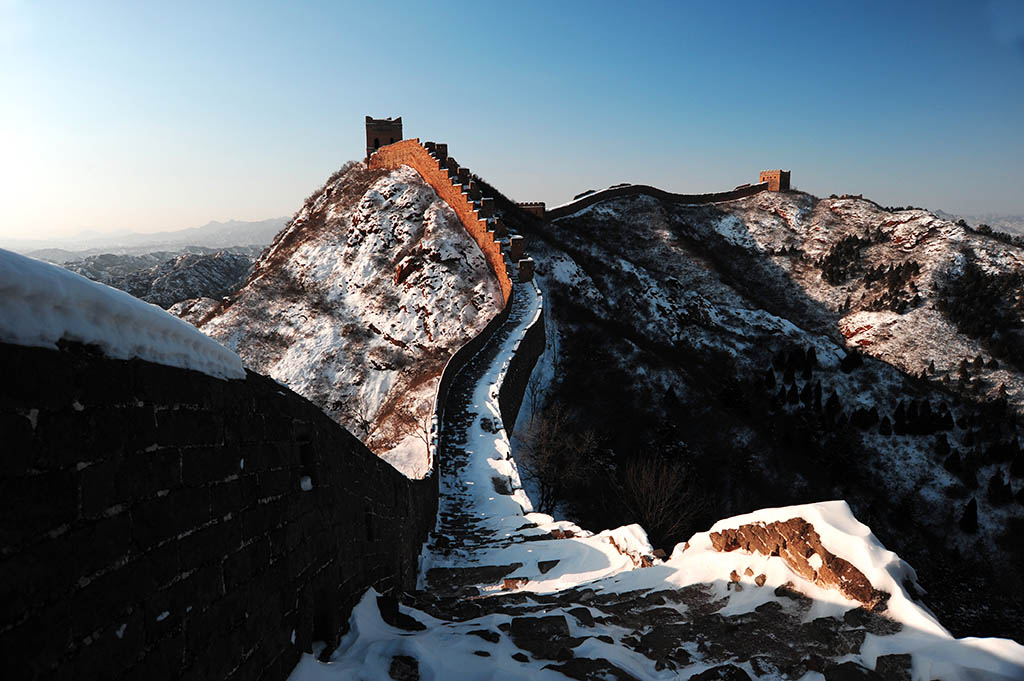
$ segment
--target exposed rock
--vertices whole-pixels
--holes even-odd
[[[811,524],[799,517],[780,522],[747,524],[740,527],[711,533],[710,538],[713,548],[719,551],[731,551],[739,549],[768,556],[780,556],[792,570],[805,579],[823,587],[836,589],[846,597],[859,602],[871,609],[884,610],[889,594],[873,588],[866,576],[852,564],[830,552],[822,545],[820,537]],[[814,566],[813,555],[818,557],[818,568]],[[738,581],[738,575],[733,571],[734,579],[731,574],[732,581]]]
[[[515,578],[505,578],[503,581],[503,589],[507,591],[520,589],[530,581],[527,577],[519,577]]]
[[[560,561],[557,559],[551,560],[538,561],[538,569],[541,574],[545,574],[557,565]]]
[[[841,664],[831,665],[826,668],[824,672],[825,681],[883,681],[883,677],[875,672],[852,661],[848,661]]]
[[[382,619],[389,625],[408,631],[419,631],[427,629],[425,625],[408,614],[401,612],[398,606],[398,602],[394,597],[381,595],[377,599],[377,603]]]
[[[763,587],[766,581],[766,574],[761,574],[756,576],[754,580],[755,584],[759,587]]]
[[[392,657],[389,672],[389,676],[397,681],[419,681],[420,677],[418,662],[415,658],[402,655]]]
[[[577,619],[581,625],[588,627],[593,627],[595,623],[594,619],[588,608],[584,607],[577,607],[569,609],[568,613]]]
[[[497,632],[490,631],[490,630],[479,629],[468,632],[469,634],[478,636],[483,639],[491,643],[497,643],[501,637]]]
[[[581,681],[605,681],[612,679],[619,681],[636,681],[636,678],[624,671],[607,660],[602,658],[592,659],[574,658],[558,665],[550,664],[543,668],[557,671],[569,678]]]
[[[712,668],[690,677],[690,681],[750,681],[750,677],[748,673],[741,668],[734,665],[727,664]]]
[[[510,635],[514,644],[518,647],[530,653],[533,657],[542,659],[563,660],[569,659],[572,655],[569,649],[571,641],[568,624],[564,616],[558,615],[541,617],[514,617],[511,622]]]
[[[902,630],[903,626],[901,623],[862,608],[853,608],[845,613],[843,619],[848,625],[863,628],[869,633],[881,636],[885,636],[895,634]]]
[[[876,661],[875,672],[880,676],[887,681],[911,681],[912,677],[912,656],[909,654],[891,654],[879,656]]]

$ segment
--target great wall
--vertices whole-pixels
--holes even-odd
[[[722,606],[701,589],[641,595],[631,591],[594,596],[593,577],[568,591],[523,595],[522,586],[558,576],[579,555],[596,552],[607,557],[606,577],[661,564],[624,528],[591,535],[563,521],[526,520],[510,439],[531,373],[545,348],[544,304],[522,236],[510,234],[471,172],[448,155],[447,145],[401,138],[401,121],[367,119],[367,165],[383,171],[409,165],[447,202],[484,254],[500,285],[504,306],[485,328],[450,357],[438,381],[429,446],[433,470],[424,480],[410,480],[385,463],[303,397],[256,373],[230,381],[138,360],[113,360],[75,343],[53,350],[0,344],[0,369],[8,380],[0,410],[8,450],[2,461],[3,543],[0,595],[6,605],[0,625],[0,652],[13,678],[285,679],[310,662],[315,641],[324,641],[326,654],[338,643],[355,608],[375,594],[379,615],[403,637],[436,635],[407,614],[411,609],[441,619],[449,631],[494,642],[480,624],[496,614],[509,620],[498,627],[538,660],[562,661],[565,674],[622,672],[605,660],[576,668],[565,662],[587,637],[569,637],[570,628],[595,626],[589,608],[599,603],[616,627],[642,617],[668,618],[672,633],[685,626],[664,605],[712,614]],[[858,569],[824,548],[815,528],[801,518],[723,528],[709,535],[706,550],[723,553],[744,549],[777,569],[781,547],[809,545],[813,549],[794,557],[781,550],[789,568],[862,604],[864,613],[829,630],[801,630],[807,598],[781,585],[774,594],[797,603],[741,621],[743,626],[789,627],[791,636],[806,636],[814,651],[871,633],[883,638],[899,631],[875,613],[891,598]],[[789,171],[764,171],[760,183],[713,194],[675,194],[640,184],[608,188],[548,211],[538,202],[520,208],[550,222],[611,198],[640,195],[686,204],[716,203],[789,188]],[[671,668],[686,661],[671,641],[646,637],[629,644],[636,653]],[[723,575],[731,590],[763,587],[766,575]],[[900,674],[908,668],[901,656],[890,662]]]
[[[414,588],[420,551],[437,518],[439,461],[424,481],[405,478],[302,397],[255,373],[231,382],[138,360],[111,360],[72,345],[61,351],[0,344],[6,387],[0,413],[9,448],[3,461],[3,564],[0,596],[7,605],[0,626],[0,652],[16,678],[50,678],[72,670],[75,678],[133,678],[284,679],[314,640],[337,641],[353,605],[368,588],[393,596]],[[499,337],[507,339],[510,314],[519,302],[511,326],[522,328],[495,388],[502,422],[512,429],[533,367],[545,344],[540,299],[532,282],[532,261],[523,255],[521,237],[509,237],[467,172],[444,154],[445,146],[405,140],[374,153],[373,167],[413,166],[453,209],[487,258],[500,285],[505,305],[490,323],[447,361],[435,395],[430,454],[444,446],[444,433],[462,418],[461,409],[449,406],[449,390],[464,367]],[[85,560],[61,560],[58,556],[84,556]]]

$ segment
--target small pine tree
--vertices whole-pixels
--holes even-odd
[[[770,391],[775,389],[776,384],[776,380],[774,371],[770,366],[766,372],[764,379],[766,389]]]
[[[884,436],[892,436],[892,426],[889,418],[890,417],[886,416],[882,418],[879,427],[879,433]]]
[[[840,399],[837,392],[833,392],[826,402],[825,407],[826,414],[833,418],[841,409]]]
[[[1004,478],[1002,472],[997,470],[993,474],[990,479],[987,491],[987,495],[988,499],[993,505],[998,506],[1004,505],[1012,501],[1013,497],[1011,486]]]
[[[972,497],[966,506],[964,511],[960,519],[959,524],[961,530],[967,533],[976,533],[978,529],[978,521],[977,504],[976,499]]]

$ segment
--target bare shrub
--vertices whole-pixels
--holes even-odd
[[[670,460],[660,456],[633,458],[623,466],[622,473],[617,481],[618,499],[625,515],[634,519],[645,528],[652,540],[662,542],[684,536],[692,531],[692,527],[702,514],[706,506],[704,496],[685,463]]]
[[[517,464],[526,478],[534,482],[539,492],[538,506],[542,512],[551,513],[559,500],[573,500],[576,491],[588,487],[589,480],[596,475],[608,475],[607,469],[599,464],[600,458],[594,456],[598,443],[596,434],[591,429],[579,433],[574,430],[572,414],[558,403],[543,412],[535,416],[525,430],[518,434],[525,454]]]

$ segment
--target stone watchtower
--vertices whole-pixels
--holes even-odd
[[[791,171],[787,170],[766,170],[759,173],[759,183],[767,182],[769,191],[790,191],[790,181]]]
[[[397,142],[403,139],[402,118],[374,119],[367,115],[365,121],[366,135],[367,159],[380,147]]]

